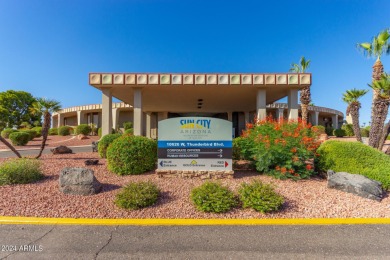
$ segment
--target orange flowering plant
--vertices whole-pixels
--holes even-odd
[[[318,140],[319,132],[314,129],[312,130],[310,124],[303,124],[300,120],[296,121],[276,121],[269,117],[264,120],[257,122],[246,129],[241,136],[242,142],[245,146],[241,148],[241,152],[245,152],[247,159],[251,159],[255,162],[257,171],[272,175],[277,178],[284,179],[290,178],[295,180],[300,179],[307,178],[314,174],[314,169],[311,163],[314,159],[316,155],[316,151],[320,144]]]

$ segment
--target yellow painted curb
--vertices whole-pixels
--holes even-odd
[[[340,225],[363,224],[390,224],[390,218],[327,218],[305,219],[99,219],[53,218],[23,217],[0,217],[0,224],[12,224],[45,225],[141,225],[145,226],[154,225]]]

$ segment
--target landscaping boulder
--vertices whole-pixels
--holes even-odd
[[[98,165],[99,161],[98,159],[87,159],[86,161],[85,159],[85,164],[86,166],[93,165]]]
[[[66,194],[77,195],[90,195],[95,194],[101,191],[102,187],[101,183],[95,178],[93,170],[85,168],[78,168],[66,167],[61,170],[59,180],[59,187],[60,191]]]
[[[59,146],[50,150],[53,154],[63,154],[72,153],[72,150],[69,148],[65,146]]]
[[[327,173],[328,177],[328,188],[332,188],[340,190],[346,192],[355,194],[362,197],[379,201],[382,199],[385,194],[382,188],[382,184],[379,182],[358,174],[352,174],[345,172],[338,172],[336,173],[330,169]]]
[[[80,140],[89,139],[89,137],[87,137],[87,136],[83,134],[80,134],[76,137]]]

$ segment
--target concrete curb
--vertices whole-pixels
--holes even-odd
[[[188,226],[197,225],[350,225],[363,224],[365,225],[390,224],[390,218],[326,218],[304,219],[100,219],[52,218],[26,217],[0,217],[0,225],[9,224],[42,225],[122,225],[145,226],[154,226],[158,225],[163,226],[173,226],[184,225]]]
[[[40,148],[27,148],[23,149],[17,149],[17,151],[27,151],[40,150]],[[88,147],[91,147],[91,145],[83,145],[79,146],[67,146],[70,148]],[[6,149],[0,149],[0,152],[9,152],[12,150]],[[45,147],[45,149],[52,149],[56,147],[57,146],[52,146],[54,147]]]

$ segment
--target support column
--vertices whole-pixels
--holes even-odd
[[[284,116],[284,108],[278,108],[276,111],[276,115],[277,119],[279,122],[283,120]]]
[[[228,121],[232,122],[232,112],[227,112],[228,117]]]
[[[296,89],[290,89],[288,93],[288,119],[291,120],[298,120],[298,111],[299,107],[298,102],[298,90]]]
[[[160,112],[157,114],[158,120],[159,121],[163,120],[168,119],[168,112]]]
[[[334,129],[338,129],[338,115],[333,115],[332,118],[332,126]]]
[[[77,125],[83,124],[85,123],[84,120],[84,111],[77,111]]]
[[[151,138],[151,112],[147,112],[146,115],[146,136],[147,138]]]
[[[258,89],[257,94],[256,104],[257,120],[262,120],[266,118],[266,90],[264,89]]]
[[[141,136],[142,134],[142,127],[143,123],[142,121],[143,117],[142,108],[142,88],[134,88],[134,105],[133,109],[134,117],[133,115],[134,120],[133,124],[134,128],[134,135],[137,136]]]
[[[113,108],[112,111],[112,115],[113,121],[112,119],[113,125],[112,123],[112,128],[116,129],[120,128],[119,123],[119,115],[120,111],[119,108]]]
[[[312,121],[312,125],[319,125],[319,113],[318,111],[314,111],[312,114],[313,119]]]
[[[57,128],[58,128],[64,125],[64,115],[60,113],[58,115],[58,120],[57,125],[58,123]]]
[[[111,88],[103,88],[102,91],[102,125],[101,123],[102,129],[102,136],[106,135],[111,133],[112,125],[112,95]]]

